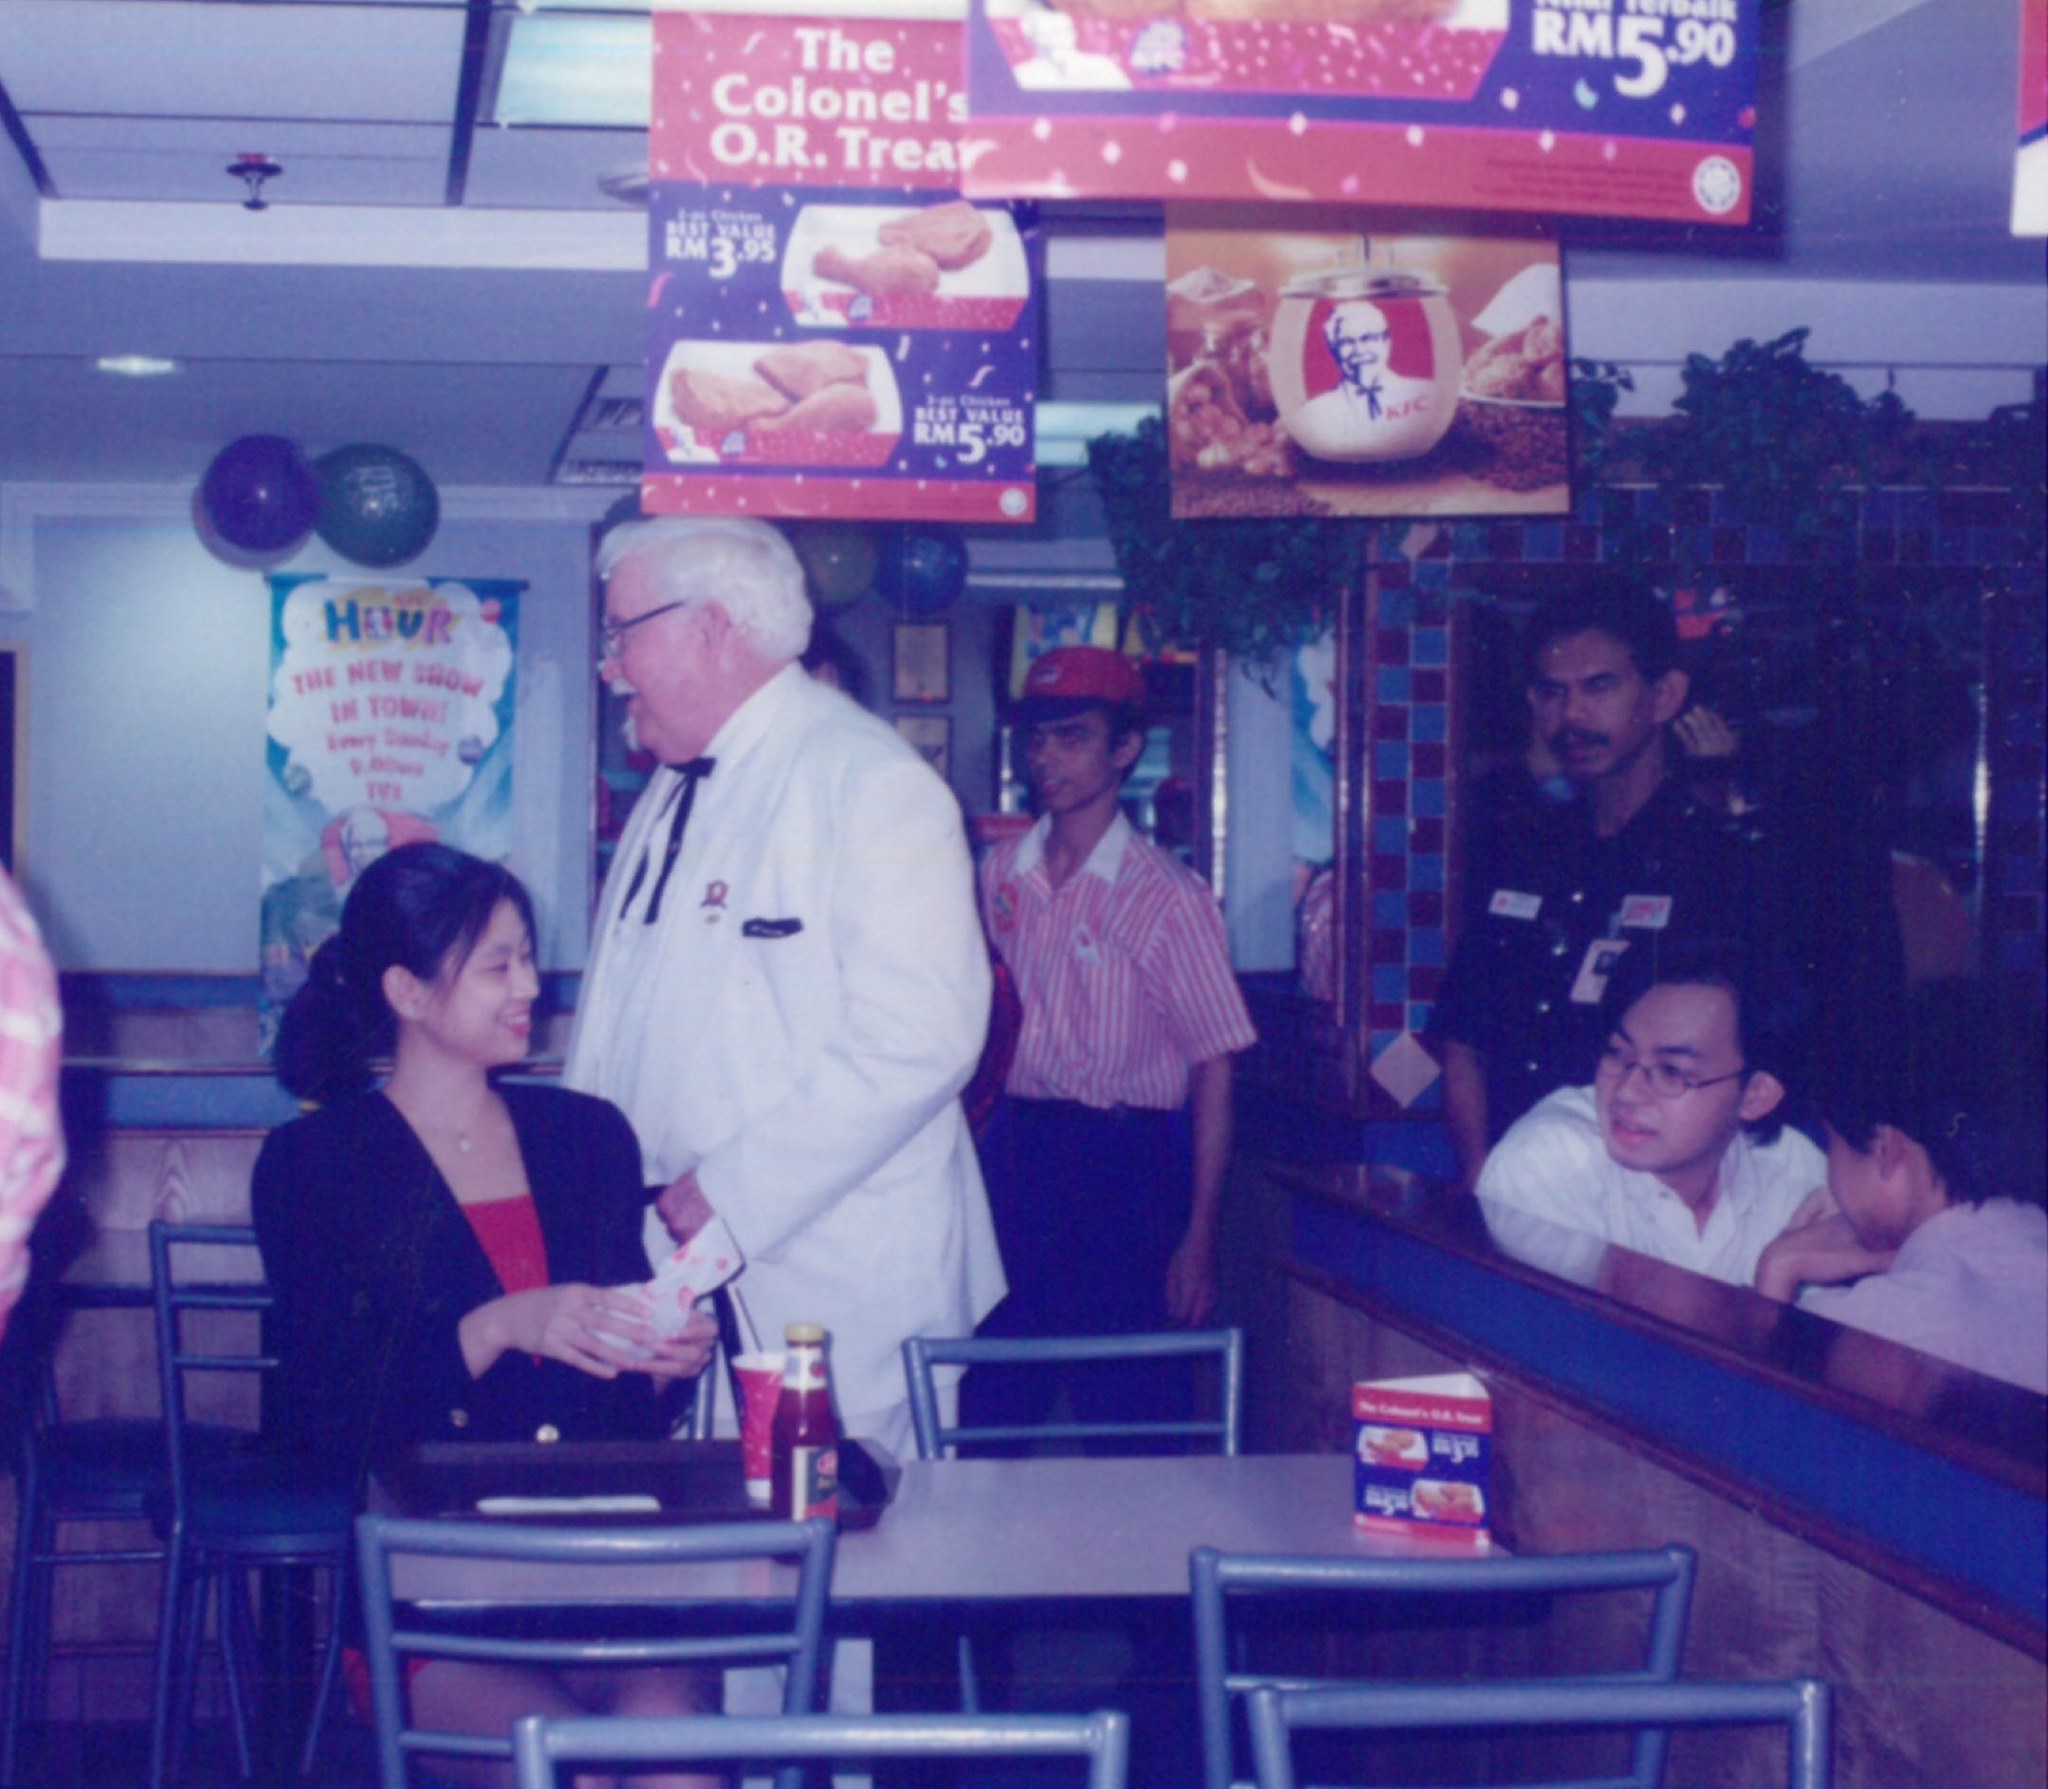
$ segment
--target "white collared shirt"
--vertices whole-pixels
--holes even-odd
[[[1489,1228],[1500,1247],[1517,1258],[1575,1280],[1589,1279],[1604,1244],[1613,1244],[1717,1280],[1746,1286],[1753,1282],[1758,1259],[1808,1195],[1826,1181],[1825,1157],[1807,1138],[1788,1126],[1768,1145],[1738,1131],[1721,1163],[1719,1192],[1703,1230],[1686,1203],[1652,1173],[1623,1167],[1611,1157],[1600,1132],[1591,1087],[1558,1089],[1512,1125],[1485,1163],[1476,1190]]]

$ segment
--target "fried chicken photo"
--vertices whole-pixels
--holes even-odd
[[[812,270],[817,277],[851,286],[872,297],[926,297],[936,293],[940,278],[940,264],[921,249],[905,246],[890,246],[858,258],[848,255],[836,245],[828,244],[813,257]]]
[[[946,272],[959,271],[980,259],[992,244],[992,230],[980,211],[965,199],[955,199],[882,224],[877,236],[885,248],[906,248],[924,254]]]
[[[756,429],[762,433],[804,430],[827,432],[860,432],[874,427],[878,414],[876,403],[864,385],[851,383],[828,384],[781,415],[760,422]]]
[[[1524,329],[1486,342],[1468,358],[1463,379],[1464,391],[1474,397],[1526,402],[1561,403],[1565,397],[1564,342],[1562,328],[1546,316],[1537,316]]]
[[[685,367],[671,373],[668,387],[670,403],[678,419],[700,435],[716,438],[787,411],[790,399],[760,379],[736,377]]]
[[[799,345],[778,347],[757,357],[752,370],[792,400],[800,402],[832,384],[864,384],[867,376],[867,360],[859,351],[836,342],[816,341]]]

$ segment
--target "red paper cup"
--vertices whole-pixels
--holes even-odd
[[[774,1417],[782,1387],[785,1359],[781,1352],[761,1352],[736,1355],[731,1363],[740,1387],[742,1454],[749,1500],[765,1505],[771,1500]]]

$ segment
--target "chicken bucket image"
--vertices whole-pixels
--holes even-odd
[[[1344,462],[1405,460],[1427,453],[1442,439],[1456,414],[1463,361],[1457,324],[1443,287],[1410,273],[1366,268],[1302,277],[1284,287],[1274,314],[1268,362],[1273,396],[1283,427],[1304,450],[1322,459]]]

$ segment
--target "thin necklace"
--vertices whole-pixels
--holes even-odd
[[[479,1127],[492,1108],[489,1096],[468,1125],[434,1123],[408,1117],[408,1121],[418,1130],[431,1135],[452,1136],[458,1153],[469,1156],[473,1150],[472,1130]],[[402,1114],[405,1108],[399,1107]]]

